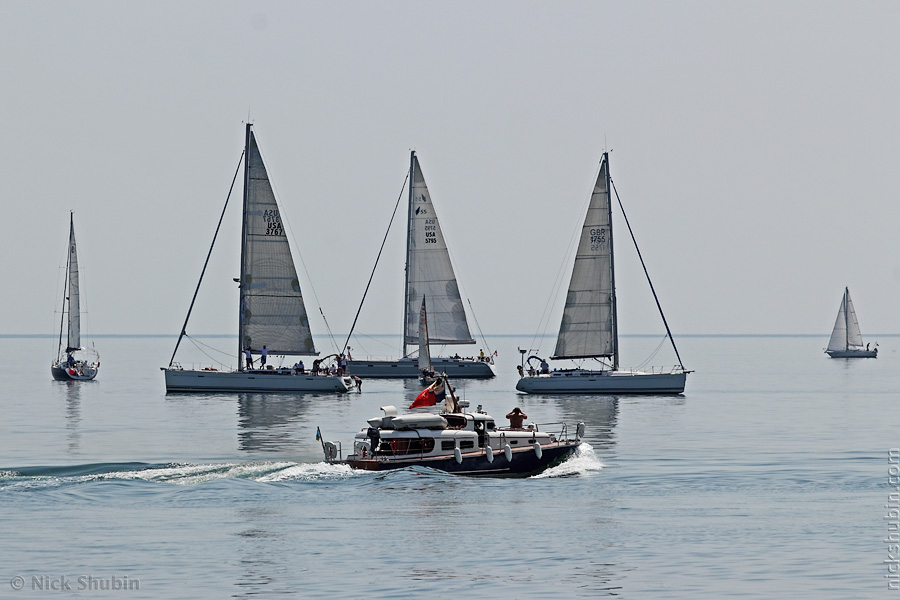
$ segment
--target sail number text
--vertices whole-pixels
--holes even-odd
[[[436,234],[436,228],[435,219],[426,219],[424,228],[425,232],[425,244],[432,244],[437,243]]]
[[[263,220],[266,224],[265,236],[283,236],[284,232],[282,223],[278,210],[270,209],[272,210],[265,210],[262,216]]]
[[[590,230],[590,235],[591,251],[596,251],[601,250],[607,241],[607,232],[605,228],[596,228]]]

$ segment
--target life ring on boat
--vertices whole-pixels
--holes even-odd
[[[325,442],[324,447],[324,451],[326,460],[331,461],[335,459],[337,455],[337,449],[335,444],[331,442]]]
[[[68,374],[72,376],[76,376],[76,372],[74,368],[69,368],[68,370]]]

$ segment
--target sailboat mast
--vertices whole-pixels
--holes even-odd
[[[617,309],[615,285],[615,269],[612,216],[611,180],[610,173],[608,152],[604,152],[603,156],[603,160],[606,164],[606,188],[608,196],[607,206],[608,210],[609,234],[610,260],[611,307],[612,337],[614,341],[613,370],[618,370],[619,366],[619,351],[617,329]]]
[[[71,260],[71,248],[73,241],[74,231],[73,214],[70,210],[70,230],[69,243],[67,247],[67,254],[65,278],[63,298],[61,312],[61,319],[58,349],[58,360],[61,360],[62,356],[60,349],[61,349],[62,332],[63,332],[66,316],[66,304],[70,292],[69,289],[69,272]]]
[[[243,320],[244,308],[245,262],[247,223],[248,200],[250,169],[249,165],[250,151],[251,123],[246,123],[244,159],[244,183],[242,209],[242,222],[240,268],[239,295],[239,312],[238,345],[237,354],[238,370],[243,370],[243,362],[244,318]]]
[[[408,214],[406,242],[406,256],[404,276],[404,290],[403,301],[404,305],[403,318],[403,322],[401,330],[402,337],[401,354],[401,358],[407,355],[406,333],[408,320],[409,300],[408,296],[409,290],[409,262],[410,242],[412,222],[412,208],[414,196],[415,178],[414,168],[415,162],[415,151],[411,151],[410,161]]]
[[[843,303],[845,326],[845,342],[844,349],[849,351],[849,330],[850,332],[849,323],[849,288],[845,286],[845,294],[844,298]]]

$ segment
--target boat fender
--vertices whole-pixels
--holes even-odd
[[[533,445],[533,447],[534,451],[537,458],[540,459],[542,458],[542,449],[540,443],[536,442]]]
[[[457,448],[454,448],[454,456],[457,463],[461,464],[463,459],[462,460],[462,456],[461,451],[459,447],[455,447]]]
[[[337,454],[337,450],[336,445],[332,442],[325,442],[324,447],[325,456],[327,461],[332,461],[336,458]]]
[[[490,446],[486,446],[486,456],[488,463],[492,463],[494,459],[493,450]]]
[[[512,451],[510,446],[508,443],[504,445],[504,453],[506,458],[508,462],[511,462],[512,458]]]
[[[579,422],[576,427],[576,436],[579,438],[583,437],[585,432],[585,426],[584,422]]]

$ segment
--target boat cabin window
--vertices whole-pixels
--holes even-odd
[[[449,427],[465,427],[467,420],[465,416],[459,415],[447,414],[443,415],[447,422]]]
[[[432,438],[396,438],[388,440],[383,440],[380,451],[385,454],[394,455],[425,454],[433,451],[435,446],[435,440]]]
[[[455,440],[441,440],[441,451],[447,451],[455,449]],[[474,440],[461,440],[459,445],[460,449],[472,449],[475,445]]]

